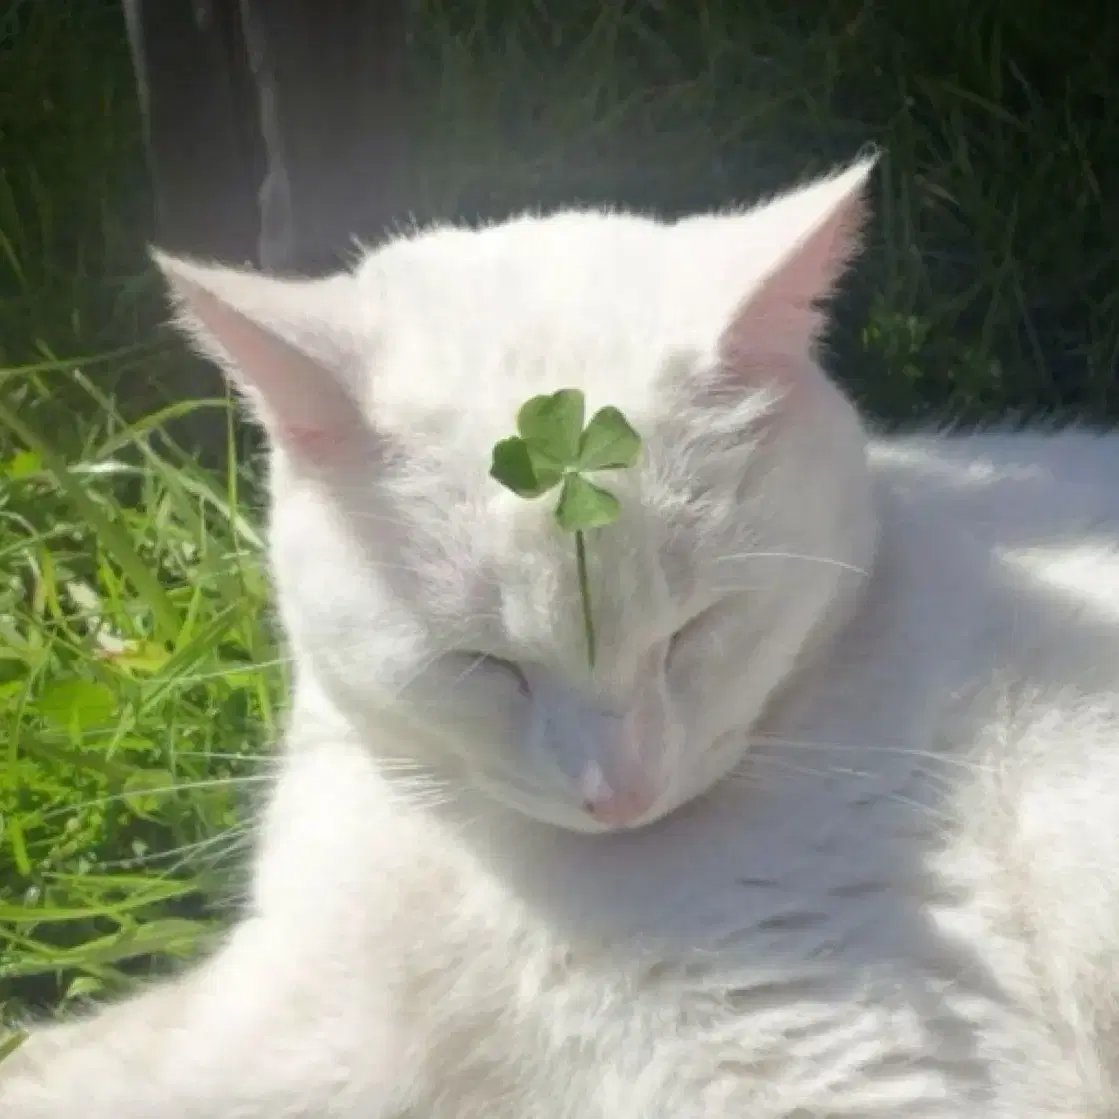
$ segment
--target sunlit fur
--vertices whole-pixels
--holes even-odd
[[[304,284],[161,258],[184,328],[243,388],[273,440],[271,562],[297,675],[286,753],[261,832],[250,907],[225,946],[184,978],[73,1026],[38,1032],[0,1072],[3,1119],[388,1119],[961,1119],[1099,1119],[1119,1113],[1119,439],[1082,433],[946,435],[873,440],[817,362],[826,301],[858,250],[868,161],[753,209],[672,222],[595,211],[522,218],[489,228],[423,230],[362,258],[351,273]],[[588,538],[598,660],[588,665],[571,541],[552,520],[552,499],[521,501],[488,477],[490,451],[527,397],[569,386],[623,410],[645,439],[640,467],[598,479],[621,498],[622,520]]]

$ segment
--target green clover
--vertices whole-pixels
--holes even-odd
[[[596,646],[587,572],[585,531],[613,524],[621,514],[619,500],[610,492],[586,477],[587,473],[633,467],[641,454],[641,438],[618,408],[607,406],[598,410],[584,427],[585,397],[579,389],[562,389],[552,394],[533,397],[520,408],[516,421],[518,434],[499,441],[493,446],[490,476],[512,492],[528,500],[539,497],[559,486],[560,492],[554,515],[562,530],[574,533],[577,570],[581,595],[589,664],[594,667]]]

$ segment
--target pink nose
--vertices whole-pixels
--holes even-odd
[[[651,787],[638,775],[632,775],[617,788],[607,780],[598,767],[592,763],[584,774],[582,784],[585,811],[596,821],[610,827],[623,827],[631,825],[640,820],[652,807],[655,797]]]

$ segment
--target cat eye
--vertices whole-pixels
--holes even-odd
[[[712,617],[717,607],[709,607],[694,615],[675,632],[669,640],[665,660],[666,666],[670,666],[674,655],[683,643],[695,636]]]
[[[527,697],[531,694],[531,687],[527,676],[521,667],[511,660],[476,651],[469,650],[458,654],[470,661],[470,669],[481,667],[491,668],[503,671],[512,677],[515,681],[521,694]]]

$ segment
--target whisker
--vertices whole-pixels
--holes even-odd
[[[761,763],[799,775],[811,777],[848,776],[864,780],[873,780],[881,774],[840,767],[817,768],[798,765],[786,759],[768,755],[750,755],[744,766],[730,774],[732,780],[748,782],[750,778],[748,769],[751,764]],[[952,814],[931,805],[891,790],[882,790],[881,797],[893,803],[902,804],[945,824],[956,824],[956,819]]]
[[[418,809],[433,810],[450,803],[459,796],[459,790],[450,782],[427,773],[417,777],[395,777],[391,783],[392,792],[398,797],[400,802]]]
[[[96,865],[99,870],[134,869],[159,863],[180,856],[185,856],[166,872],[171,876],[192,860],[186,857],[214,847],[225,841],[232,840],[231,844],[217,856],[219,860],[245,846],[255,836],[255,828],[248,824],[240,824],[197,841],[168,849],[149,852],[129,858],[102,861]]]
[[[864,577],[869,577],[869,571],[845,561],[829,557],[787,552],[761,552],[753,551],[727,555],[720,558],[719,562],[735,562],[753,559],[779,559],[794,560],[836,567]]]
[[[295,663],[294,655],[287,654],[283,656],[265,660],[231,664],[209,671],[175,676],[173,680],[161,681],[165,686],[169,684],[188,686],[226,678],[235,674],[263,675],[270,670],[287,667]]]
[[[267,750],[263,748],[253,753],[239,753],[203,750],[191,750],[181,749],[172,744],[160,749],[159,753],[173,755],[178,758],[209,759],[248,762],[255,764],[277,765],[276,758]],[[111,727],[83,730],[80,735],[80,741],[84,743],[93,743],[116,740],[120,733],[118,727]],[[71,741],[63,735],[45,736],[43,740],[50,745],[65,748],[69,747]]]
[[[826,746],[820,747],[810,743],[798,743],[792,740],[766,739],[758,736],[754,741],[760,746],[773,746],[780,750],[791,749],[795,751],[799,749],[825,755],[832,751]],[[823,769],[819,771],[868,779],[881,776],[879,772],[871,770],[866,771],[837,765],[825,756],[820,759]],[[933,768],[922,768],[916,771],[921,777],[933,783],[942,792],[952,789],[954,783],[952,777]],[[750,752],[743,761],[747,768],[752,761],[781,761],[780,755]],[[920,761],[941,760],[932,754],[925,757],[916,757]],[[859,747],[847,746],[848,751],[858,751]],[[837,746],[836,751],[842,751],[844,746]],[[899,756],[907,756],[899,750]],[[871,751],[880,748],[868,747]]]
[[[210,751],[181,750],[171,747],[168,752],[178,758],[191,759],[209,759],[217,761],[224,761],[247,762],[257,765],[276,767],[278,762],[274,755],[264,752],[250,754],[246,753],[233,753]]]
[[[296,664],[295,654],[288,653],[276,656],[268,660],[229,665],[210,671],[178,676],[173,683],[188,685],[222,678],[231,674],[258,673],[262,674],[271,669],[284,668]],[[462,622],[463,633],[451,634],[415,671],[404,686],[408,686],[438,659],[454,651],[458,642],[463,639],[470,627],[480,622],[498,620],[498,615],[493,612],[473,614]],[[335,656],[344,655],[351,649],[359,649],[366,643],[367,634],[354,635],[351,643],[332,643],[319,648]],[[313,656],[318,650],[313,646],[307,651]]]
[[[49,810],[41,814],[39,818],[42,823],[63,814],[72,815],[83,810],[101,807],[134,799],[210,789],[269,783],[274,780],[273,774],[249,774],[202,780],[131,790]]]
[[[931,751],[891,744],[859,744],[790,739],[764,732],[758,732],[751,735],[752,740],[761,743],[794,749],[828,751],[875,752],[910,757],[937,763],[949,767],[957,767],[969,772],[995,772],[995,767],[963,758],[940,754]]]

